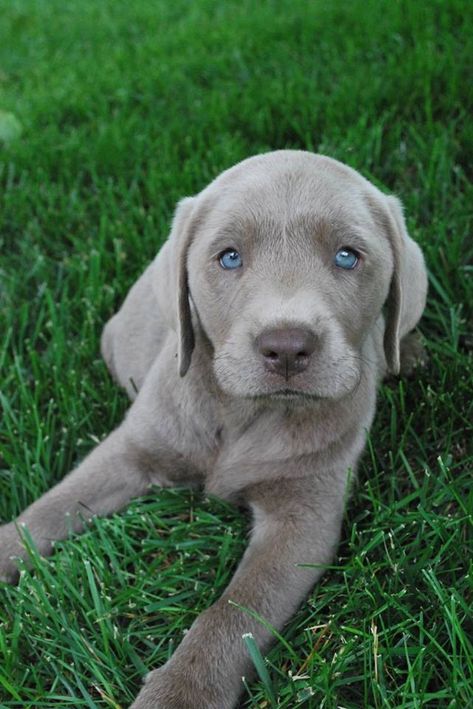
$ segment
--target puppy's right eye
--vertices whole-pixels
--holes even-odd
[[[232,249],[227,249],[221,253],[219,257],[219,262],[222,268],[226,270],[236,269],[242,267],[242,260],[240,254],[236,250]]]

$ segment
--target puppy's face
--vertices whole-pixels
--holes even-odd
[[[284,152],[254,158],[225,173],[201,194],[200,216],[188,254],[187,262],[190,296],[200,323],[213,347],[213,364],[218,383],[225,392],[238,397],[285,397],[340,398],[352,392],[359,384],[363,342],[376,320],[387,297],[393,268],[393,259],[388,240],[375,220],[369,184],[355,172],[331,160],[303,153]]]

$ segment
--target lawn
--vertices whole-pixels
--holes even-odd
[[[341,546],[332,567],[283,632],[266,659],[270,680],[248,682],[241,701],[244,707],[408,708],[473,707],[472,520],[473,323],[472,150],[473,5],[465,0],[332,0],[289,0],[103,1],[13,0],[2,5],[0,28],[0,399],[0,520],[8,521],[57,481],[120,421],[127,407],[126,396],[114,386],[98,353],[101,328],[166,237],[175,200],[198,191],[221,170],[251,154],[284,147],[310,149],[340,159],[404,201],[410,232],[424,248],[430,274],[430,298],[421,326],[430,360],[410,381],[390,380],[381,390],[376,420],[346,515]],[[198,613],[220,595],[245,547],[248,521],[240,510],[193,492],[168,490],[137,501],[121,514],[94,522],[86,534],[59,544],[51,561],[35,559],[32,572],[24,571],[18,588],[0,587],[0,707],[126,707],[138,690],[143,672],[164,662]]]

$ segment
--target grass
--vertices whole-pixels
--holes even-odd
[[[0,352],[2,417],[0,423],[0,519],[7,521],[51,486],[120,421],[127,407],[126,397],[113,386],[97,351],[100,329],[165,238],[176,199],[199,190],[222,169],[251,154],[284,146],[317,150],[347,162],[404,200],[410,231],[424,248],[430,272],[430,297],[422,325],[430,360],[412,381],[389,381],[381,391],[378,413],[347,515],[338,558],[267,655],[266,672],[250,639],[246,641],[262,680],[246,684],[242,707],[404,708],[473,706],[472,540],[472,271],[471,208],[473,11],[467,0],[311,2],[301,0],[128,2],[14,0],[3,7],[0,28]],[[32,572],[23,571],[18,588],[0,588],[0,707],[125,707],[138,690],[144,669],[163,664],[195,617],[222,592],[245,546],[247,520],[238,510],[188,491],[165,491],[133,503],[123,514],[94,522],[87,534],[60,544],[51,560],[35,560]]]

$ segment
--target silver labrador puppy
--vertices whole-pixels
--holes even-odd
[[[113,375],[134,401],[125,419],[73,472],[14,521],[0,528],[0,578],[13,582],[18,574],[14,558],[27,556],[19,536],[25,524],[42,554],[50,554],[53,540],[64,538],[71,527],[81,530],[85,514],[107,515],[155,485],[202,483],[210,494],[245,502],[253,512],[253,528],[248,548],[224,595],[197,619],[168,663],[149,674],[133,709],[223,709],[234,707],[242,688],[241,677],[252,671],[241,635],[250,630],[264,650],[272,638],[267,629],[228,601],[250,608],[280,629],[311,589],[336,550],[348,486],[374,416],[377,385],[387,371],[399,372],[401,349],[424,309],[427,286],[425,264],[419,247],[408,237],[399,200],[385,195],[355,171],[330,158],[301,151],[283,150],[250,158],[224,172],[196,197],[183,199],[177,208],[169,240],[129,293],[120,311],[106,325],[102,340],[102,353]]]

